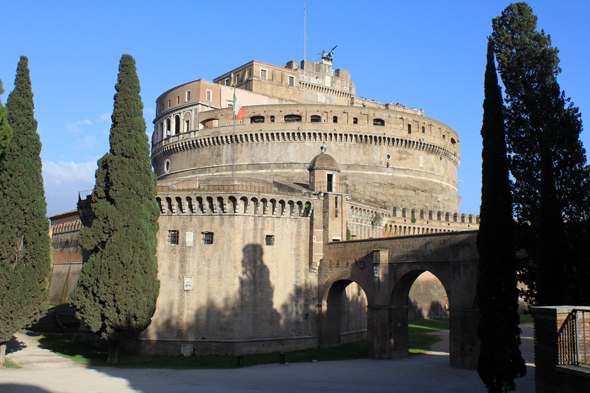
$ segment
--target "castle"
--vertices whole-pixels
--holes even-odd
[[[158,179],[158,202],[161,211],[157,253],[161,289],[152,323],[130,347],[142,353],[233,354],[317,347],[319,315],[318,274],[326,246],[331,243],[376,238],[474,230],[479,228],[478,217],[458,213],[457,172],[460,160],[458,134],[445,124],[424,116],[424,111],[358,98],[349,71],[332,68],[332,56],[324,56],[320,62],[290,61],[283,67],[252,61],[209,82],[201,79],[172,88],[157,98],[152,143],[152,164]],[[363,339],[367,333],[366,296],[360,285],[352,283],[342,293],[341,342]],[[410,301],[428,316],[446,312],[445,291],[436,278],[426,272],[415,281],[423,283],[410,293]],[[80,216],[85,225],[90,218],[87,200],[81,195],[79,206]],[[241,120],[234,118],[234,93],[246,112]]]

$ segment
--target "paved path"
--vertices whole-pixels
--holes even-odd
[[[0,369],[0,393],[90,393],[115,392],[119,393],[138,392],[148,393],[175,392],[217,392],[279,392],[283,393],[300,392],[384,392],[407,393],[423,392],[486,393],[485,389],[475,371],[453,369],[449,367],[448,350],[448,341],[436,344],[430,354],[392,361],[361,360],[267,365],[234,370],[176,370],[154,369],[122,369],[102,367],[86,367],[58,356],[38,347],[34,338],[18,333],[16,341],[10,344],[17,350],[7,355],[10,360],[23,366],[22,369]],[[517,381],[517,393],[534,393],[534,367],[528,366],[528,376]],[[523,325],[523,353],[528,364],[533,359],[527,345],[532,341],[532,323],[530,327]]]

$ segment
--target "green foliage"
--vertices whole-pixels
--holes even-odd
[[[480,320],[477,333],[481,343],[477,369],[479,375],[489,392],[500,392],[513,391],[515,387],[514,379],[526,375],[526,367],[520,351],[520,334],[518,310],[518,295],[516,273],[516,262],[510,187],[506,150],[502,100],[502,96],[497,78],[491,39],[488,43],[487,62],[485,77],[485,92],[483,122],[481,132],[483,142],[482,161],[482,188],[481,221],[477,239],[479,258],[478,271],[477,300],[480,311]]]
[[[110,136],[110,151],[98,161],[98,168],[95,175],[96,182],[91,198],[91,208],[95,218],[91,227],[81,229],[79,240],[81,247],[91,252],[88,262],[84,265],[77,287],[70,295],[71,304],[76,308],[76,314],[94,332],[109,340],[115,341],[125,337],[137,337],[151,322],[159,291],[159,282],[157,278],[156,243],[159,211],[156,200],[156,178],[151,169],[148,140],[135,62],[131,56],[123,55],[120,61]]]
[[[4,153],[4,157],[0,161],[0,259],[0,344],[8,341],[16,331],[30,325],[39,319],[44,310],[41,306],[46,297],[50,267],[48,223],[41,170],[41,144],[37,129],[37,122],[34,118],[34,106],[27,57],[21,57],[17,69],[14,89],[8,97],[6,108],[8,112],[7,120],[13,131],[13,136]]]
[[[377,214],[375,214],[372,220],[372,225],[375,226],[379,226],[381,222],[381,216]]]
[[[505,113],[508,149],[510,156],[510,170],[514,180],[512,186],[515,214],[521,226],[532,226],[533,230],[523,228],[519,235],[519,246],[525,248],[530,258],[521,264],[521,277],[530,287],[525,296],[529,299],[543,305],[562,303],[565,299],[566,288],[569,280],[567,273],[577,275],[584,262],[567,255],[572,246],[567,244],[563,222],[572,222],[587,219],[590,209],[590,178],[584,149],[579,137],[582,130],[581,116],[578,110],[559,88],[556,78],[561,70],[559,66],[558,49],[552,47],[550,36],[536,30],[537,18],[525,2],[508,5],[501,15],[493,20],[493,32],[492,37],[500,74],[505,88]]]
[[[414,217],[412,217],[411,220],[412,223],[416,223],[417,221],[418,220]]]
[[[500,73],[505,89],[507,140],[511,156],[510,169],[514,179],[513,189],[516,215],[520,222],[538,223],[540,204],[542,146],[547,142],[550,146],[551,158],[555,173],[554,180],[557,200],[563,218],[569,221],[580,218],[588,212],[588,201],[589,177],[585,169],[586,157],[579,136],[582,130],[580,113],[560,89],[556,79],[561,70],[559,66],[558,49],[551,46],[551,38],[542,30],[536,31],[537,18],[528,4],[522,2],[509,5],[498,18],[494,18],[492,39]],[[552,134],[544,140],[544,130],[553,130]]]
[[[12,129],[10,126],[6,117],[7,111],[0,101],[0,158],[1,158],[5,149],[8,145],[12,137]],[[2,85],[2,81],[0,79],[0,96],[4,91]]]

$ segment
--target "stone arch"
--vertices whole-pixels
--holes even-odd
[[[229,196],[227,199],[227,209],[226,213],[229,214],[234,214],[238,213],[238,202],[235,196]]]
[[[366,304],[371,304],[370,298],[371,296],[365,289],[368,285],[363,286],[353,278],[350,277],[346,278],[335,279],[327,288],[321,299],[321,313],[319,337],[319,343],[321,347],[328,347],[339,346],[342,342],[342,334],[343,316],[345,313],[344,307],[348,305],[346,299],[346,293],[351,284],[356,284],[364,294],[365,298]],[[365,316],[364,327],[369,324]]]

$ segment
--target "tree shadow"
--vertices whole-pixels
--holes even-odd
[[[24,342],[17,339],[15,335],[6,343],[6,355],[8,355],[22,350],[26,348],[27,348],[27,346]]]

